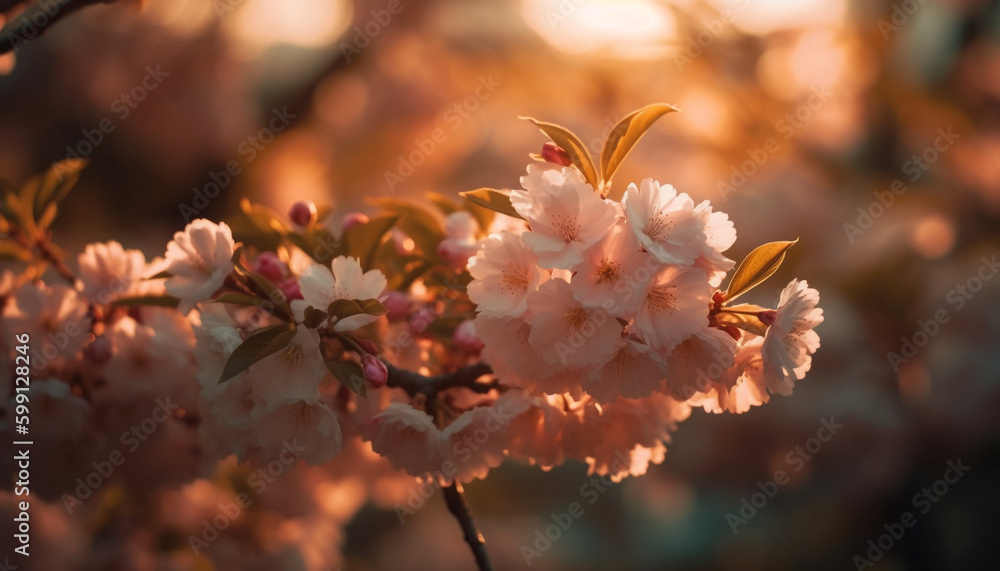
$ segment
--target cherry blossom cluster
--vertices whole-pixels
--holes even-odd
[[[735,264],[723,254],[737,239],[733,225],[726,214],[714,211],[707,200],[697,204],[687,195],[649,178],[628,187],[620,203],[600,196],[574,167],[546,162],[530,164],[521,189],[510,192],[512,207],[528,222],[523,232],[507,231],[491,236],[469,265],[473,280],[468,293],[479,309],[475,327],[485,345],[485,357],[506,382],[540,394],[564,394],[608,404],[620,399],[642,399],[659,392],[711,411],[743,412],[768,400],[768,393],[789,394],[795,381],[803,377],[820,342],[813,328],[823,320],[816,291],[795,280],[782,291],[777,310],[757,316],[771,325],[763,336],[719,322],[724,294],[717,289]]]

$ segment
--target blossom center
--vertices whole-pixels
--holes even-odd
[[[500,288],[503,293],[521,294],[528,288],[529,281],[524,271],[516,265],[511,262],[501,273],[501,283]]]
[[[646,227],[645,232],[652,240],[656,241],[660,240],[671,233],[677,224],[667,216],[660,215],[652,217],[648,220]]]
[[[677,300],[676,294],[673,290],[677,289],[677,286],[667,285],[653,287],[648,293],[646,301],[649,308],[655,313],[660,313],[666,311],[674,311],[678,308],[676,304]]]
[[[576,240],[580,231],[580,226],[579,222],[568,214],[559,214],[554,217],[551,223],[551,227],[555,234],[567,242],[571,242]]]
[[[574,331],[579,331],[589,319],[589,315],[586,309],[581,308],[577,308],[569,311],[565,314],[564,319],[565,323]]]
[[[598,277],[597,284],[615,282],[620,278],[621,272],[621,264],[608,258],[604,258],[598,268],[597,273]]]

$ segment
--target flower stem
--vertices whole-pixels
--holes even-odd
[[[459,482],[455,482],[451,485],[443,488],[443,492],[447,507],[451,513],[458,521],[462,529],[465,541],[469,544],[476,562],[479,571],[493,571],[485,545],[485,540],[475,524],[472,514],[465,499],[462,487]]]

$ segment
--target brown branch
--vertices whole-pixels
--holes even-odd
[[[465,499],[462,487],[459,482],[455,482],[451,485],[442,489],[448,510],[458,521],[462,529],[464,538],[472,551],[479,571],[492,571],[492,567],[486,548],[484,538],[475,523],[471,512]]]
[[[497,382],[485,383],[475,382],[481,377],[492,373],[491,367],[484,362],[479,362],[449,373],[445,373],[433,376],[426,376],[416,372],[396,367],[390,363],[386,363],[389,375],[387,384],[391,387],[404,389],[411,397],[421,394],[430,397],[441,391],[455,387],[464,387],[478,393],[485,393],[500,386]]]

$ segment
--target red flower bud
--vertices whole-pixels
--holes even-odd
[[[298,201],[291,206],[288,215],[290,220],[295,224],[301,227],[306,227],[316,221],[317,211],[315,205],[310,201]]]
[[[265,251],[261,253],[255,261],[253,268],[254,272],[261,275],[270,281],[276,283],[282,280],[288,269],[286,264],[274,253]]]
[[[543,146],[541,155],[546,161],[564,166],[569,166],[573,163],[569,155],[565,150],[551,142],[547,142]]]

